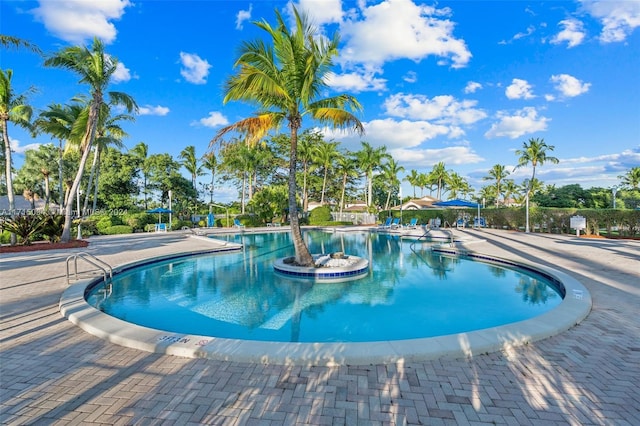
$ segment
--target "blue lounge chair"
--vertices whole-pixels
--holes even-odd
[[[415,229],[417,226],[418,218],[412,218],[410,222],[409,223],[405,225],[405,227],[411,229]]]
[[[392,219],[391,217],[387,217],[386,221],[383,224],[379,225],[379,228],[382,229],[386,229],[390,228],[392,223]]]
[[[155,231],[158,232],[167,232],[167,224],[163,223],[159,223],[155,225]]]
[[[394,218],[392,222],[390,227],[393,229],[395,229],[399,227],[400,225],[400,218]]]
[[[239,219],[235,218],[234,221],[234,227],[239,228],[243,228],[246,226],[240,222]]]

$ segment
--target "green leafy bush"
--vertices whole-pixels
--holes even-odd
[[[59,241],[62,235],[65,218],[65,215],[55,214],[46,214],[44,222],[42,228],[40,232],[43,238],[48,241],[53,243]]]
[[[42,230],[46,217],[41,214],[27,214],[25,215],[19,215],[12,218],[4,218],[0,219],[0,229],[5,230],[16,235],[19,239],[18,243],[22,245],[30,245],[32,236],[33,236]]]
[[[116,225],[106,228],[103,229],[102,234],[105,235],[129,234],[133,232],[133,228],[131,226],[127,225]]]
[[[330,206],[321,206],[313,209],[309,214],[309,225],[317,225],[321,223],[331,222],[332,218],[331,215],[331,210]]]

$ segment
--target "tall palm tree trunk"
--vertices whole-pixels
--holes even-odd
[[[100,159],[98,159],[98,163],[96,167],[95,181],[94,186],[94,192],[93,199],[92,212],[96,212],[97,210],[97,200],[99,185],[100,162]]]
[[[291,125],[291,139],[289,169],[288,191],[289,211],[289,216],[295,252],[295,260],[298,265],[305,266],[313,266],[313,259],[306,244],[304,242],[300,226],[296,198],[296,174],[297,152],[297,127],[293,122]]]
[[[11,149],[8,134],[8,130],[7,119],[2,119],[2,128],[5,152],[5,167],[8,204],[10,216],[14,217],[15,203],[12,178],[12,168]],[[17,242],[17,238],[15,233],[10,233],[10,244],[14,246]]]
[[[91,197],[92,187],[94,179],[95,171],[97,166],[99,155],[99,149],[96,147],[94,150],[94,155],[92,164],[90,172],[89,179],[83,205],[83,212],[87,210],[89,198]]]
[[[85,146],[75,178],[69,193],[67,202],[65,208],[65,221],[61,238],[61,242],[69,242],[71,238],[71,231],[73,208],[73,202],[81,181],[88,158],[89,154],[91,150],[98,122],[98,112],[101,101],[96,101],[95,98],[91,105],[87,127],[88,127],[83,138],[81,146]]]

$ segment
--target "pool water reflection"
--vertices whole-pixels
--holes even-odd
[[[293,247],[286,232],[229,235],[226,239],[244,244],[242,252],[193,256],[150,264],[129,270],[114,277],[111,295],[105,299],[98,287],[92,289],[87,299],[89,303],[108,314],[139,325],[171,332],[238,339],[291,342],[355,342],[397,340],[439,336],[476,330],[524,320],[542,314],[560,304],[562,298],[550,281],[532,272],[434,253],[429,244],[401,239],[397,236],[367,232],[351,233],[330,233],[310,230],[305,237],[312,253],[326,253],[340,251],[368,259],[370,267],[366,277],[341,283],[316,283],[275,274],[272,265],[273,259],[293,255]]]

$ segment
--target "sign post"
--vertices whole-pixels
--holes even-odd
[[[576,234],[579,238],[580,234],[580,230],[585,229],[586,227],[586,218],[581,216],[572,216],[570,219],[570,228],[576,229]]]

